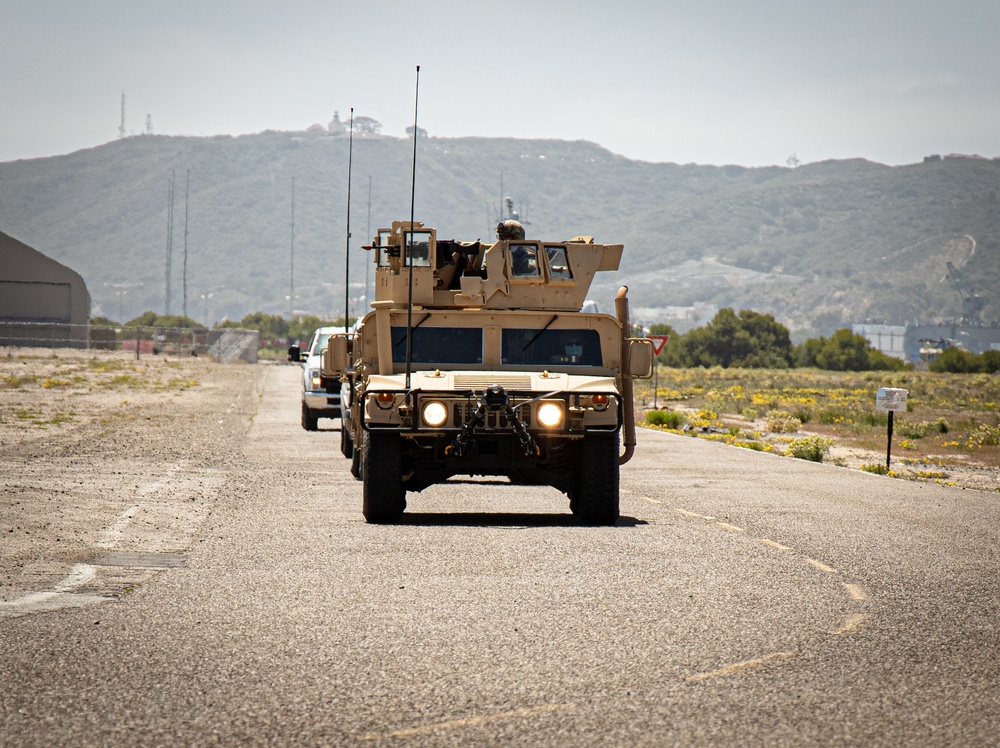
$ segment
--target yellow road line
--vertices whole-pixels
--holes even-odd
[[[844,586],[853,600],[860,601],[867,600],[867,595],[863,589],[858,585],[854,584],[844,583]]]
[[[757,538],[756,540],[761,543],[768,546],[779,550],[786,551],[792,551],[792,548],[779,543],[775,541],[763,538]]]
[[[807,557],[803,559],[810,565],[820,571],[827,573],[836,573],[836,569],[826,565],[819,561]]]
[[[437,723],[414,728],[404,729],[386,733],[375,733],[362,736],[362,740],[371,740],[429,734],[441,730],[486,724],[507,719],[524,717],[556,711],[562,709],[572,708],[573,704],[550,704],[495,714]]]
[[[688,517],[702,519],[702,515],[679,508],[674,507],[674,511]]]
[[[740,671],[765,665],[776,660],[789,658],[795,655],[789,652],[775,652],[759,658],[732,664],[723,667],[716,670],[686,677],[684,681],[691,682],[699,682],[710,679],[730,675]]]
[[[663,502],[649,497],[643,496],[642,495],[641,500],[654,504],[660,504]]]
[[[731,524],[719,521],[715,523],[720,527],[736,532],[745,533],[746,531],[745,529]]]
[[[841,627],[831,633],[835,635],[840,636],[855,630],[869,617],[865,614],[850,614],[845,620]]]

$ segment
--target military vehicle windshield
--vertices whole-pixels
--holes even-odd
[[[502,330],[501,341],[501,363],[508,365],[537,365],[602,366],[602,358],[599,333],[595,330],[514,328]]]
[[[478,365],[483,364],[483,328],[474,327],[416,327],[412,330],[411,355],[411,363],[417,364]],[[392,327],[392,356],[394,363],[406,363],[406,327]]]

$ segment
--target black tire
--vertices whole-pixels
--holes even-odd
[[[364,454],[361,468],[363,480],[363,515],[369,524],[391,524],[399,521],[405,509],[405,490],[402,480],[402,450],[401,437],[396,433],[383,433],[376,431],[369,431],[364,440]]]
[[[363,448],[356,447],[352,456],[350,472],[355,479],[359,481],[362,480],[362,462]]]
[[[612,434],[590,434],[585,437],[580,448],[580,468],[577,485],[571,496],[571,510],[585,525],[614,525],[619,517],[619,440],[617,432]]]
[[[352,437],[346,422],[341,418],[341,430],[340,445],[341,451],[344,457],[349,459],[353,458],[355,449]]]
[[[303,428],[308,431],[318,431],[318,416],[313,414],[304,402],[301,404],[301,424]]]

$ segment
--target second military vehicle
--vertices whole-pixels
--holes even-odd
[[[519,224],[498,226],[499,241],[491,244],[438,239],[436,229],[398,220],[375,236],[376,300],[354,333],[331,336],[324,364],[324,376],[342,378],[343,454],[352,458],[352,472],[363,481],[363,514],[369,523],[396,523],[406,508],[406,496],[457,475],[507,476],[513,483],[552,486],[568,495],[570,509],[584,524],[613,525],[619,517],[619,466],[632,456],[635,440],[631,379],[651,376],[653,357],[651,340],[631,336],[626,288],[619,290],[615,315],[580,311],[596,272],[618,268],[623,246],[595,244],[590,236],[555,242],[526,240]]]

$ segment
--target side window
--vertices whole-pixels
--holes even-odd
[[[512,277],[527,278],[536,278],[540,277],[540,269],[538,259],[538,249],[536,245],[532,244],[521,245],[515,244],[510,245],[511,265],[511,271]]]
[[[554,280],[572,280],[572,275],[568,261],[565,247],[556,245],[554,246],[547,245],[545,248],[549,264],[551,278]]]

